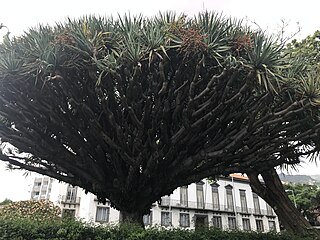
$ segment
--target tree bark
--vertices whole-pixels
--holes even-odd
[[[143,217],[144,214],[143,213],[139,211],[133,212],[121,211],[120,214],[120,223],[126,223],[135,224],[144,228]]]
[[[264,181],[264,185],[258,178],[259,172],[251,172],[247,174],[250,180],[250,184],[254,192],[255,192],[267,202],[274,210],[285,229],[295,234],[300,235],[313,234],[317,240],[320,236],[318,232],[314,229],[293,204],[288,197],[278,175],[274,169],[270,169],[270,170],[260,173]]]

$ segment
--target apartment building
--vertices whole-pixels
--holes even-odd
[[[31,199],[34,200],[50,199],[50,194],[52,189],[52,185],[54,181],[54,179],[49,177],[44,176],[42,177],[36,177],[34,180],[33,185],[31,191]]]
[[[272,208],[262,199],[252,191],[247,177],[236,174],[233,174],[227,177],[220,177],[215,181],[205,180],[178,188],[169,196],[163,196],[159,202],[153,204],[148,215],[144,215],[144,222],[146,226],[160,226],[168,228],[178,228],[193,229],[203,227],[214,227],[226,230],[261,231],[259,232],[279,231],[279,221]],[[105,204],[99,203],[95,195],[88,193],[86,195],[83,189],[55,181],[53,184],[49,199],[61,207],[63,216],[73,216],[92,223],[115,224],[119,222],[119,211],[111,207],[109,201]]]

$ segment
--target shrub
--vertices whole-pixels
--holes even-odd
[[[0,209],[0,214],[2,217],[18,219],[16,218],[25,218],[42,221],[46,219],[52,219],[59,218],[61,212],[60,208],[56,206],[51,202],[46,200],[42,200],[38,201],[29,200],[27,201],[23,201],[13,202],[4,206],[4,207]]]
[[[166,240],[218,240],[222,239],[229,240],[313,240],[311,237],[300,238],[286,233],[279,234],[275,233],[258,233],[254,232],[228,231],[223,231],[215,229],[211,229],[196,231],[177,229],[168,230],[156,228],[152,228],[145,230],[138,226],[130,224],[131,225],[103,226],[98,226],[71,219],[45,219],[40,222],[34,219],[28,218],[11,218],[0,216],[0,240],[86,240]]]

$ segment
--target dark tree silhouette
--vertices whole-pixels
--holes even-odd
[[[286,57],[273,39],[260,32],[254,32],[235,21],[210,13],[203,13],[193,19],[168,13],[151,19],[125,17],[117,20],[89,17],[50,27],[43,26],[26,32],[23,36],[10,39],[6,37],[0,47],[0,134],[2,143],[9,143],[0,156],[1,160],[8,162],[14,168],[30,170],[79,186],[97,195],[99,200],[104,201],[107,197],[116,208],[122,211],[124,219],[130,219],[141,223],[143,214],[149,210],[151,204],[180,186],[189,184],[209,176],[236,172],[249,173],[261,173],[283,164],[298,164],[300,157],[318,153],[319,111],[319,82],[310,77],[299,78],[299,72]]]

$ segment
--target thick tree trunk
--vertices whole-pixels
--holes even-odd
[[[121,211],[120,214],[120,223],[130,223],[138,225],[144,228],[143,217],[144,214],[142,212],[136,211],[138,212],[133,212]],[[128,204],[130,204],[129,202]]]
[[[303,216],[293,204],[288,197],[284,189],[280,179],[274,168],[272,169],[261,173],[261,175],[265,183],[266,184],[261,183],[258,178],[258,172],[252,172],[247,174],[250,180],[250,184],[254,192],[255,192],[267,202],[274,210],[285,229],[299,235],[311,234],[315,234],[316,238],[320,237],[319,233],[315,230],[313,230],[310,224]]]

